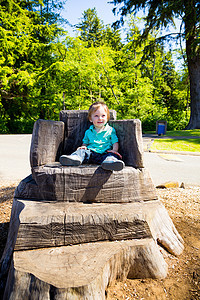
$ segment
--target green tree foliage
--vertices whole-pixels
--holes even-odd
[[[40,106],[37,100],[38,90],[36,86],[37,79],[41,71],[50,65],[53,59],[52,54],[52,47],[51,43],[60,31],[56,25],[42,24],[39,13],[34,11],[29,7],[27,7],[27,2],[9,0],[1,3],[0,12],[1,25],[0,26],[0,39],[1,43],[0,52],[0,101],[1,123],[0,127],[2,132],[15,132],[21,121],[25,119],[33,122],[38,116],[38,107]]]
[[[51,25],[54,24],[62,24],[67,22],[60,16],[60,11],[63,9],[65,1],[63,0],[43,0],[42,3],[39,3],[39,8],[37,3],[36,7],[36,11],[40,11],[40,16],[42,25],[47,23]]]
[[[186,42],[186,52],[190,83],[191,109],[191,114],[189,123],[186,129],[200,128],[200,83],[199,79],[200,69],[200,6],[198,0],[166,0],[158,1],[128,0],[126,1],[118,0],[111,1],[116,5],[120,4],[119,10],[121,17],[121,22],[123,23],[124,16],[130,13],[136,13],[142,9],[148,12],[145,21],[146,19],[145,29],[143,35],[143,39],[145,39],[150,31],[154,28],[158,29],[161,27],[167,27],[170,25],[174,25],[174,18],[177,17],[181,18],[184,30],[183,35]],[[115,7],[114,11],[116,11]]]
[[[93,9],[89,9],[85,11],[84,11],[83,15],[82,20],[76,27],[80,30],[80,36],[83,41],[87,41],[89,47],[93,45],[94,46],[99,46],[101,43],[103,39],[104,35],[104,26],[102,21],[98,18],[96,9],[94,7]]]
[[[0,17],[1,17],[0,34],[1,43],[0,54],[0,111],[1,115],[0,128],[0,133],[16,133],[31,132],[33,123],[38,118],[58,120],[60,109],[87,109],[92,102],[103,98],[110,108],[118,110],[118,118],[141,118],[144,130],[155,130],[156,119],[163,118],[168,119],[169,129],[177,128],[182,129],[186,119],[185,114],[188,103],[189,93],[187,88],[188,80],[186,71],[179,75],[175,69],[170,52],[165,52],[162,44],[157,41],[155,33],[148,34],[145,40],[139,43],[142,39],[142,34],[136,21],[132,16],[130,20],[126,44],[121,43],[120,33],[118,29],[106,26],[99,20],[95,10],[89,10],[85,12],[79,28],[82,28],[78,37],[74,38],[68,36],[55,24],[51,24],[50,17],[43,18],[45,14],[40,10],[40,2],[14,2],[10,0],[1,4]],[[149,44],[154,44],[154,51],[145,52]],[[96,26],[91,35],[89,29],[89,17],[91,21],[91,27]]]
[[[104,42],[109,45],[112,49],[116,50],[120,50],[123,46],[122,42],[121,41],[120,31],[116,26],[112,27],[109,25],[107,25],[104,31]]]
[[[146,130],[155,129],[156,120],[161,119],[167,119],[173,128],[186,125],[185,117],[185,113],[187,106],[186,88],[178,84],[181,80],[181,76],[175,69],[171,53],[165,51],[162,44],[157,43],[156,38],[156,34],[149,34],[143,43],[139,43],[142,39],[142,33],[139,28],[137,19],[131,18],[129,25],[129,31],[127,37],[127,42],[122,51],[123,55],[120,55],[120,61],[118,61],[118,67],[122,74],[122,78],[123,94],[125,95],[122,106],[123,112],[130,117],[139,118],[142,120],[144,129]],[[147,48],[148,44],[154,44],[154,51],[146,53],[145,51]],[[180,91],[180,88],[185,91]],[[144,59],[144,55],[147,57]]]
[[[92,46],[97,47],[106,44],[110,46],[115,50],[119,50],[122,46],[121,40],[120,31],[116,26],[112,27],[109,25],[104,26],[103,21],[98,18],[97,12],[95,8],[91,9],[90,8],[83,12],[83,15],[80,23],[76,25],[76,27],[79,31],[81,40],[87,42],[87,46],[90,47]]]

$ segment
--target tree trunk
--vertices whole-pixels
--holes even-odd
[[[13,299],[18,300],[30,299],[31,300],[37,299],[52,300],[105,300],[107,287],[114,284],[115,280],[121,280],[139,278],[165,278],[167,274],[167,265],[161,253],[154,240],[150,239],[107,242],[99,242],[63,247],[46,248],[27,251],[16,251],[13,256],[3,300]]]
[[[186,129],[200,129],[200,57],[198,54],[194,59],[188,58],[188,67],[190,79],[190,95],[191,101],[190,105],[191,111],[190,119]]]
[[[7,280],[3,300],[26,299],[64,300],[68,299],[79,300],[94,300],[98,299],[105,300],[105,289],[117,280],[140,278],[165,278],[167,274],[167,265],[156,241],[173,255],[180,255],[183,250],[183,240],[177,231],[164,206],[159,200],[120,204],[115,203],[109,204],[100,203],[92,204],[61,202],[53,202],[14,198],[7,242],[0,263],[0,294],[2,294]]]
[[[185,25],[186,49],[187,58],[190,83],[190,92],[191,104],[190,102],[191,112],[190,119],[186,129],[200,129],[200,51],[198,45],[197,19],[197,11],[195,5],[193,1],[187,1],[184,1],[185,13],[184,21]]]

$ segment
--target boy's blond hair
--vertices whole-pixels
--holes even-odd
[[[89,107],[88,116],[88,120],[90,120],[91,116],[98,108],[102,106],[105,110],[107,114],[107,121],[111,120],[110,119],[110,114],[109,110],[107,106],[104,102],[100,101],[98,101],[94,103]]]

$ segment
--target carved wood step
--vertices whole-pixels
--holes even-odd
[[[89,204],[77,203],[55,202],[51,203],[35,201],[14,199],[13,209],[20,210],[17,217],[20,223],[15,248],[15,250],[21,250],[57,246],[69,245],[108,240],[112,241],[115,240],[138,239],[152,237],[150,229],[146,220],[144,211],[137,203],[123,204]],[[21,207],[24,207],[20,213]]]
[[[10,227],[8,237],[8,247],[4,252],[10,253],[10,249],[15,245],[15,249],[18,250],[57,246],[90,242],[104,240],[115,240],[144,238],[153,236],[154,239],[159,241],[169,252],[175,255],[179,255],[183,249],[183,241],[176,229],[168,214],[166,209],[160,201],[151,201],[139,203],[115,204],[86,204],[80,203],[50,202],[14,199],[11,217]]]
[[[77,167],[64,167],[54,162],[55,167],[43,166],[34,168],[33,174],[33,178],[30,176],[21,181],[15,192],[15,197],[26,199],[41,199],[55,201],[86,202],[122,203],[140,201],[147,201],[157,199],[156,191],[148,171],[146,168],[141,169],[137,169],[130,167],[125,167],[122,171],[114,172],[103,170],[100,166],[92,165],[84,165]]]
[[[144,239],[140,241],[136,240],[113,242],[102,242],[85,244],[36,250],[18,251],[14,251],[13,261],[10,270],[4,296],[4,300],[13,299],[25,299],[25,294],[27,299],[58,299],[62,300],[69,299],[78,300],[83,299],[94,300],[101,300],[105,299],[105,291],[108,285],[111,285],[114,280],[123,280],[127,278],[164,278],[167,274],[167,265],[164,260],[163,257],[153,239]]]

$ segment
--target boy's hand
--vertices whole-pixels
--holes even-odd
[[[77,150],[80,149],[82,149],[87,150],[87,146],[81,145],[83,146],[78,147]]]
[[[119,156],[120,158],[121,160],[122,158],[121,153],[120,155],[117,151],[111,150],[107,150],[107,152],[113,153]]]

